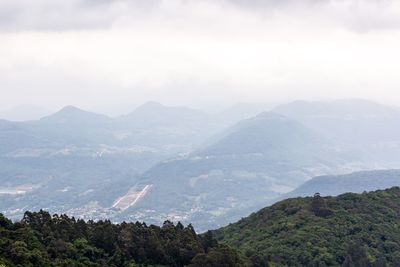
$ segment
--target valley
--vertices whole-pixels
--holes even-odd
[[[151,188],[152,185],[146,185],[142,188],[144,189],[139,190],[134,187],[129,189],[128,193],[124,196],[120,197],[115,201],[111,207],[112,208],[114,208],[122,210],[122,211],[134,206],[140,199],[144,197]]]
[[[0,0],[0,267],[361,267],[400,267],[400,0],[69,0]]]
[[[214,116],[184,107],[169,107],[152,102],[143,105],[131,114],[114,118],[88,112],[69,106],[38,121],[24,122],[1,121],[0,128],[1,142],[6,145],[0,147],[0,174],[2,185],[0,189],[0,211],[12,219],[20,219],[25,210],[43,209],[85,219],[109,219],[116,223],[126,220],[139,220],[159,225],[166,219],[193,224],[200,232],[221,227],[265,206],[287,197],[303,196],[306,192],[303,188],[322,175],[342,175],[360,171],[393,169],[400,168],[400,159],[393,155],[389,161],[387,156],[397,154],[397,146],[384,144],[395,144],[400,141],[395,133],[399,126],[395,121],[400,118],[400,113],[388,107],[360,100],[326,103],[297,102],[275,107],[272,113],[267,111],[250,115],[258,110],[259,106],[238,106],[239,113],[233,109]],[[316,192],[332,194],[357,191],[380,189],[379,183],[388,187],[398,185],[396,177],[384,183],[377,181],[375,186],[370,182],[355,182],[354,186],[342,183],[342,189],[335,191],[333,184],[319,187],[311,186],[307,194],[311,195]],[[349,142],[353,130],[343,130],[351,125],[365,125],[366,121],[372,126],[386,124],[385,132],[374,131],[364,128],[370,135],[365,141]],[[330,134],[326,134],[325,120],[332,120]],[[228,116],[231,122],[236,115],[237,120],[228,125]],[[19,137],[18,142],[6,141]],[[319,112],[319,117],[309,116]],[[244,120],[241,114],[249,114]]]

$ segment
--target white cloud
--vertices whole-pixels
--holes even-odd
[[[400,59],[398,48],[400,44],[399,23],[400,3],[393,1],[264,1],[250,6],[247,1],[152,1],[142,5],[143,1],[77,1],[38,0],[32,1],[0,1],[0,9],[19,14],[12,19],[6,11],[0,12],[0,74],[1,106],[32,102],[36,104],[55,105],[74,104],[86,106],[131,100],[137,102],[153,99],[173,103],[257,101],[261,100],[330,97],[361,97],[393,102],[400,101],[398,90],[400,79],[397,74],[397,63]]]

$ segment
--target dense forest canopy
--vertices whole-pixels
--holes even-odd
[[[115,266],[178,266],[238,266],[242,265],[238,255],[235,251],[224,245],[219,245],[209,232],[201,236],[197,235],[191,225],[184,227],[181,223],[173,224],[167,220],[161,227],[152,225],[148,226],[143,222],[114,224],[109,221],[90,221],[76,220],[65,215],[51,215],[46,211],[39,212],[26,212],[22,221],[14,223],[0,214],[0,266]]]
[[[250,259],[253,266],[395,266],[400,266],[400,187],[394,187],[390,189],[360,194],[348,193],[335,197],[321,197],[318,193],[313,197],[286,199],[270,207],[265,208],[238,222],[213,232],[219,241],[238,249]]]
[[[248,217],[226,227],[198,235],[191,225],[185,226],[167,221],[161,226],[149,225],[140,222],[115,224],[108,221],[85,221],[62,215],[50,215],[47,211],[27,212],[20,222],[13,222],[0,214],[0,266],[173,266],[210,267],[224,266],[228,267],[245,266],[351,266],[369,267],[400,266],[400,187],[394,187],[390,189],[360,194],[348,193],[335,197],[323,197],[317,193],[312,197],[288,199],[254,213]]]

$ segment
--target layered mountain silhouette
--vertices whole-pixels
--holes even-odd
[[[73,106],[66,106],[57,112],[48,116],[46,116],[40,119],[39,123],[43,123],[66,124],[79,124],[82,126],[91,126],[106,123],[110,123],[112,119],[104,115],[102,115],[91,112],[86,111]]]
[[[146,195],[143,200],[126,213],[141,213],[146,210],[156,210],[160,217],[167,217],[172,214],[184,221],[195,221],[200,225],[206,225],[213,227],[224,224],[245,215],[252,210],[261,207],[276,197],[293,189],[308,179],[318,174],[334,173],[339,171],[353,160],[350,156],[336,150],[334,144],[316,132],[293,120],[275,113],[263,113],[253,118],[242,121],[228,129],[215,143],[192,153],[187,157],[167,161],[157,165],[145,172],[139,182],[144,185],[152,185],[151,189]]]
[[[13,218],[19,218],[25,209],[47,208],[52,212],[66,212],[75,216],[89,216],[88,218],[111,218],[115,220],[138,219],[156,223],[169,219],[193,223],[200,231],[229,223],[275,201],[304,183],[316,176],[343,174],[361,170],[400,168],[400,139],[397,133],[399,114],[397,109],[359,100],[330,102],[297,102],[275,108],[273,112],[263,112],[227,127],[229,122],[220,119],[232,111],[232,118],[240,117],[236,111],[243,109],[242,117],[247,117],[255,107],[249,106],[236,107],[224,114],[210,114],[184,107],[171,107],[152,102],[146,103],[126,115],[113,118],[69,106],[40,120],[23,122],[0,121],[0,210]],[[341,188],[351,191],[358,186],[356,181]],[[341,185],[331,184],[332,190],[328,194],[334,194]],[[390,181],[384,185],[397,185]]]

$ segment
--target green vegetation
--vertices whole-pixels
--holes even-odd
[[[51,215],[44,211],[37,212],[26,212],[22,221],[14,223],[0,214],[0,266],[100,266],[189,266],[193,267],[202,266],[242,266],[241,262],[237,253],[225,245],[219,245],[210,232],[202,236],[197,235],[191,225],[185,227],[179,223],[175,225],[167,220],[162,227],[136,222],[130,223],[113,224],[109,221],[87,222],[81,220],[76,220],[65,215]]]
[[[215,235],[219,241],[238,249],[251,261],[253,266],[400,266],[400,188],[394,187],[390,189],[360,194],[347,193],[336,197],[321,197],[318,193],[313,197],[288,199],[266,208],[224,228],[215,231]]]
[[[65,215],[51,215],[45,211],[35,212],[26,212],[23,220],[14,223],[0,214],[0,266],[167,266],[211,267],[262,266],[326,266],[369,267],[400,266],[400,187],[394,187],[390,189],[360,194],[347,193],[336,197],[321,197],[318,193],[312,197],[287,199],[228,226],[215,231],[209,231],[200,235],[196,234],[191,225],[185,227],[180,223],[176,224],[166,221],[161,227],[137,222],[114,224],[109,221],[90,221],[76,220]]]

